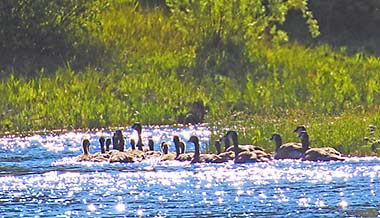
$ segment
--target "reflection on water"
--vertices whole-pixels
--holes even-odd
[[[197,216],[204,217],[296,217],[375,217],[380,215],[380,158],[351,158],[344,162],[317,163],[294,161],[273,161],[275,162],[236,165],[232,163],[218,164],[191,164],[184,162],[159,162],[152,160],[140,163],[127,164],[91,163],[75,163],[72,158],[81,153],[81,142],[84,137],[91,139],[92,153],[100,150],[97,140],[100,135],[110,135],[109,131],[95,133],[70,133],[58,135],[39,135],[23,138],[0,138],[0,214],[5,217],[24,216],[49,217],[53,216],[66,217],[88,216],[93,217],[112,217],[116,216],[135,217],[164,217],[168,216],[191,217]],[[172,134],[177,134],[184,140],[194,133],[200,137],[203,150],[211,133],[204,127],[178,129],[167,127],[151,127],[144,130],[143,139],[153,138],[157,150],[161,141],[171,142]],[[125,129],[124,134],[128,137],[132,135],[131,129]],[[192,150],[193,146],[189,144],[187,150]]]

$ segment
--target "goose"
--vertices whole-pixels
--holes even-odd
[[[275,142],[276,146],[275,154],[273,155],[274,159],[301,159],[303,156],[306,150],[304,150],[301,143],[291,142],[283,144],[282,143],[282,139],[280,135],[276,133],[275,133],[271,136],[270,140]]]
[[[131,150],[135,150],[136,148],[136,144],[134,139],[130,139],[130,142]]]
[[[142,136],[141,138],[142,131],[142,127],[140,123],[138,122],[137,122],[133,124],[131,128],[137,132],[138,133],[138,137],[137,148],[142,151],[148,151],[149,149],[145,146],[144,145],[142,142]]]
[[[122,131],[120,130],[116,130],[112,137],[113,145],[113,149],[115,150],[122,151],[120,152],[124,151],[125,143],[124,137]]]
[[[193,153],[186,153],[186,147],[184,142],[182,141],[180,141],[179,136],[175,135],[174,137],[173,135],[173,142],[175,146],[176,150],[176,156],[175,160],[181,161],[191,161],[194,155]]]
[[[338,161],[342,161],[346,159],[340,155],[342,154],[335,149],[331,147],[314,148],[310,148],[310,144],[309,137],[306,131],[301,131],[299,135],[300,140],[301,138],[302,147],[304,148],[308,148],[305,152],[304,156],[302,160],[311,161]]]
[[[298,126],[297,126],[295,130],[293,132],[297,133],[298,135],[303,131],[307,132],[306,131],[306,127],[304,125],[300,125]]]
[[[218,156],[222,158],[222,159],[226,161],[233,160],[234,160],[235,156],[235,153],[233,151],[223,152],[222,151],[220,140],[215,140],[214,143],[217,153]]]
[[[192,160],[191,159],[191,163],[220,163],[227,162],[222,159],[222,158],[215,154],[200,154],[200,148],[199,141],[198,137],[193,135],[193,136],[189,137],[191,138],[187,141],[194,143],[195,149],[194,156]]]
[[[124,151],[125,143],[124,136],[123,136],[121,131],[117,130],[115,133],[113,138],[115,143],[114,146],[115,148],[115,144],[117,149],[115,149],[109,152],[110,153],[109,162],[114,163],[114,162],[127,163],[139,162],[145,159],[145,155],[143,152],[136,150],[130,150]]]
[[[90,142],[88,139],[84,139],[82,143],[83,154],[80,155],[75,158],[75,159],[77,162],[88,161],[97,162],[108,161],[108,158],[104,157],[100,155],[91,155],[90,152]]]
[[[238,141],[238,139],[236,131],[228,131],[226,135],[224,136],[229,140],[224,140],[229,142],[231,138],[233,142],[233,150],[235,155],[234,159],[234,163],[243,163],[262,162],[266,162],[270,160],[271,160],[271,155],[268,154],[261,148],[253,145],[239,146]],[[229,152],[229,149],[225,150]]]
[[[106,152],[109,152],[110,150],[110,146],[112,143],[110,138],[107,138],[106,141],[106,146],[105,144],[106,150]]]
[[[160,159],[160,161],[166,161],[175,160],[175,159],[177,155],[177,154],[173,152],[169,152],[169,147],[168,143],[164,142],[162,142],[160,146],[161,146],[161,149],[163,154]]]
[[[229,151],[235,152],[235,147],[234,145],[230,146],[230,140],[234,141],[234,140],[238,141],[238,136],[236,131],[233,131],[231,130],[227,132],[221,139],[225,144],[225,152],[231,152]],[[238,145],[237,149],[239,153],[243,151],[261,151],[265,152],[266,151],[262,148],[254,145]]]
[[[75,158],[76,161],[79,162],[86,161],[90,161],[91,159],[90,155],[89,150],[90,143],[88,139],[84,139],[82,143],[83,154],[80,155]]]
[[[227,140],[224,141],[229,143],[230,139],[232,139],[233,143],[233,148],[230,147],[226,150],[227,152],[232,151],[236,154],[235,155],[234,161],[239,163],[248,162],[264,162],[268,161],[272,159],[270,154],[267,154],[263,148],[253,145],[239,145],[238,143],[238,139],[237,132],[235,131],[228,131],[226,135],[225,136]],[[243,155],[238,156],[239,154],[245,152]],[[257,160],[255,160],[255,155],[256,155]],[[254,155],[249,153],[254,153],[256,154]]]
[[[155,151],[154,148],[154,141],[151,139],[149,139],[148,143],[149,149],[150,150],[145,152],[145,153],[148,158],[161,157],[162,155],[163,154],[159,151]]]
[[[102,135],[99,139],[100,146],[101,150],[102,151],[94,154],[91,154],[91,161],[98,162],[108,161],[108,160],[110,156],[109,152],[106,151],[105,142],[106,141],[104,137]]]

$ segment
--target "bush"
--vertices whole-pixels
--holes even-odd
[[[15,68],[17,72],[29,72],[35,68],[65,64],[72,59],[76,59],[77,51],[83,48],[83,44],[89,43],[86,33],[89,31],[99,30],[100,26],[98,20],[99,13],[108,5],[104,1],[98,0],[2,0],[0,4],[0,68]]]

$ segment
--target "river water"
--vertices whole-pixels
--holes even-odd
[[[292,161],[275,161],[268,163],[238,164],[231,163],[217,164],[194,164],[172,161],[165,162],[149,161],[131,164],[109,163],[76,163],[73,158],[82,153],[81,142],[85,137],[91,139],[91,153],[99,152],[98,139],[100,135],[111,135],[110,131],[103,132],[69,133],[54,135],[37,135],[26,137],[0,137],[0,217],[183,217],[380,217],[380,158],[373,157],[359,158],[350,158],[344,162],[331,162],[323,163]],[[144,127],[143,138],[145,142],[152,137],[158,150],[160,141],[171,142],[172,136],[177,133],[184,142],[193,134],[200,136],[202,151],[209,142],[210,131],[207,127],[175,128],[167,126],[155,127]],[[136,137],[129,127],[122,130],[127,137]],[[188,151],[193,150],[193,144],[188,144]]]

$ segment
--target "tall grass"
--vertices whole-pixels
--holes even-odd
[[[334,51],[327,46],[320,46],[311,49],[298,44],[287,43],[281,46],[270,46],[266,43],[259,43],[245,54],[247,59],[246,71],[237,78],[227,74],[212,73],[206,71],[194,72],[200,69],[195,64],[200,57],[195,43],[197,31],[180,32],[163,8],[142,9],[133,1],[114,1],[110,7],[108,12],[102,16],[103,31],[92,36],[102,43],[110,55],[103,58],[99,68],[90,67],[81,71],[75,71],[69,67],[59,69],[53,75],[41,70],[34,79],[11,76],[0,82],[0,133],[21,132],[33,130],[92,128],[126,126],[135,121],[139,121],[145,124],[175,124],[177,116],[189,111],[189,105],[195,101],[201,101],[209,107],[206,119],[215,130],[213,138],[217,138],[228,129],[238,130],[241,141],[259,144],[270,150],[274,150],[274,146],[268,139],[273,132],[281,133],[285,141],[299,141],[292,131],[299,124],[306,125],[311,136],[312,146],[333,146],[347,154],[376,154],[363,139],[368,133],[367,126],[371,124],[380,126],[380,115],[378,106],[380,99],[380,62],[378,58],[361,54],[350,56],[343,51],[339,52]]]

